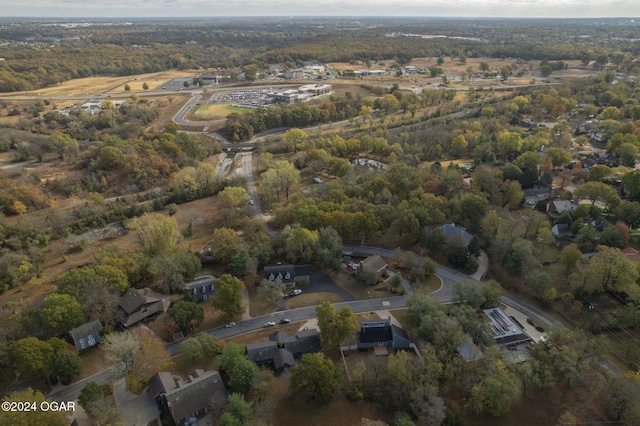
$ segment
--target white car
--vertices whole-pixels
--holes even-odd
[[[252,198],[249,203],[250,205],[254,205],[254,201]]]
[[[264,327],[271,327],[276,325],[276,323],[272,321],[268,322],[267,321],[264,325]]]
[[[236,323],[235,322],[231,322],[225,325],[226,328],[230,328],[236,326]]]

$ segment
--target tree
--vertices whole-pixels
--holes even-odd
[[[50,426],[66,426],[70,423],[64,411],[48,410],[39,408],[45,406],[49,402],[41,392],[28,389],[24,391],[14,392],[2,400],[11,403],[15,402],[23,404],[27,404],[31,407],[35,406],[35,409],[25,412],[25,410],[7,410],[3,409],[2,416],[0,416],[0,422],[2,425],[21,426],[45,425]]]
[[[476,413],[485,413],[495,416],[500,416],[506,413],[509,409],[512,403],[520,397],[522,390],[519,382],[516,376],[506,368],[505,364],[500,360],[494,361],[484,369],[480,382],[471,389],[471,395],[469,400],[469,404]]]
[[[142,86],[143,90],[148,90],[149,88],[148,84],[145,81]]]
[[[253,381],[254,376],[258,372],[258,368],[256,364],[245,356],[243,356],[236,360],[235,364],[231,372],[231,378],[227,384],[234,390],[246,394],[249,390]]]
[[[93,402],[97,400],[102,399],[110,398],[112,393],[111,388],[109,384],[99,385],[95,382],[88,382],[85,386],[80,393],[78,397],[78,403],[88,412]]]
[[[40,320],[56,335],[65,333],[84,322],[85,320],[81,305],[72,296],[65,294],[51,293],[43,299],[42,307],[39,313]]]
[[[377,284],[380,278],[377,272],[369,268],[365,267],[358,272],[357,279],[363,283],[368,286],[373,286]]]
[[[609,185],[599,182],[590,181],[582,185],[574,191],[574,196],[590,200],[593,206],[597,200],[606,205],[608,209],[612,209],[616,207],[620,204],[620,199],[616,190],[616,189]]]
[[[132,89],[131,88],[129,84],[125,84],[124,89],[127,93],[128,92]]]
[[[224,347],[221,355],[219,359],[219,368],[224,371],[231,373],[235,367],[236,363],[245,355],[245,347],[237,344],[233,342],[228,342]]]
[[[316,315],[318,319],[318,326],[320,329],[320,337],[323,347],[328,348],[339,346],[346,340],[354,335],[361,328],[350,307],[346,306],[337,311],[330,302],[326,301],[316,307]]]
[[[563,148],[557,147],[549,147],[544,151],[545,155],[551,158],[553,167],[557,168],[564,166],[570,162],[573,157],[571,152]]]
[[[177,326],[184,332],[188,331],[190,329],[195,330],[200,323],[204,320],[204,309],[195,302],[181,300],[172,305],[169,314]]]
[[[156,335],[149,331],[143,329],[138,331],[137,336],[140,344],[138,352],[135,355],[134,361],[127,377],[127,387],[132,391],[137,393],[142,391],[149,381],[157,372],[170,368],[173,364],[171,355],[165,347],[163,343]]]
[[[184,340],[184,341],[180,346],[180,351],[182,359],[186,365],[192,365],[197,364],[204,360],[204,349],[199,341],[195,337]]]
[[[213,300],[213,306],[223,312],[225,320],[230,320],[239,316],[245,311],[242,302],[244,287],[243,283],[236,278],[228,274],[224,274],[216,280],[216,296]]]
[[[285,133],[284,139],[290,151],[296,152],[302,149],[304,144],[308,139],[308,134],[302,130],[297,128],[292,128]]]
[[[133,219],[127,224],[127,228],[134,232],[139,244],[148,255],[155,255],[173,251],[182,239],[182,237],[178,229],[178,225],[175,219],[166,217],[158,213],[145,213],[144,215]]]
[[[447,238],[443,231],[438,228],[431,231],[428,235],[426,239],[424,244],[427,249],[432,253],[440,252],[447,239]]]
[[[49,138],[48,143],[48,147],[59,155],[61,160],[68,154],[72,154],[77,152],[79,148],[79,144],[74,138],[67,134],[58,132],[54,132]]]
[[[252,403],[245,401],[243,393],[231,393],[228,398],[228,403],[226,411],[218,423],[221,426],[232,426],[246,424],[247,421],[251,419],[253,412]]]
[[[228,264],[242,243],[242,238],[231,228],[222,227],[220,228],[215,228],[212,234],[211,240],[209,242],[210,251],[214,261],[223,264]]]
[[[505,159],[511,154],[519,152],[522,147],[522,139],[519,133],[513,132],[503,131],[498,134],[497,141],[497,145],[499,150],[502,154]]]
[[[194,254],[186,250],[186,248],[181,248],[173,251],[159,254],[150,261],[148,269],[154,280],[154,282],[164,293],[182,291],[185,283],[192,280],[201,267],[200,259]]]
[[[338,375],[337,370],[334,364],[331,360],[324,357],[323,353],[312,353],[310,354],[304,354],[299,364],[292,369],[291,384],[292,391],[298,394],[304,395],[309,399],[316,399],[322,403],[326,404],[331,401],[332,397],[338,389]]]
[[[76,377],[82,372],[82,362],[78,354],[70,350],[63,350],[54,355],[52,367],[54,373],[59,377],[62,384],[69,385],[73,380]]]
[[[461,282],[455,283],[452,291],[453,295],[458,297],[459,303],[465,302],[470,306],[476,309],[480,308],[485,302],[485,298],[482,289],[482,283],[467,279]]]
[[[501,296],[504,294],[504,291],[500,284],[492,280],[488,280],[490,281],[485,282],[482,288],[485,301],[482,307],[485,308],[491,308],[499,306]]]
[[[277,179],[278,187],[285,192],[285,197],[288,201],[289,195],[289,191],[292,186],[298,183],[300,179],[300,175],[299,171],[295,169],[294,164],[286,160],[276,161],[274,168],[276,173]]]
[[[576,284],[578,290],[588,294],[601,292],[607,290],[615,293],[632,292],[637,288],[636,282],[638,277],[638,271],[633,262],[617,249],[613,248],[603,248],[587,261],[587,265],[581,269],[580,279]]]
[[[106,335],[101,341],[100,345],[105,354],[106,361],[111,365],[115,365],[122,364],[124,372],[129,372],[133,366],[137,355],[140,350],[140,342],[134,332],[130,330],[127,330],[121,333],[114,333]]]
[[[238,210],[249,203],[250,197],[244,187],[236,186],[228,186],[218,194],[220,201],[226,206],[234,210]]]
[[[578,264],[580,262],[582,253],[574,243],[565,247],[560,254],[560,258],[559,262],[568,270],[575,268]]]
[[[551,282],[551,276],[544,268],[539,268],[526,274],[525,281],[526,285],[531,289],[534,297],[545,305],[550,305],[556,299],[556,291]]]
[[[319,237],[314,249],[315,253],[314,257],[319,264],[337,271],[340,267],[340,262],[343,252],[342,239],[336,230],[329,226],[330,227],[323,227],[318,230],[318,237]]]
[[[301,262],[305,263],[311,261],[313,254],[313,250],[319,240],[319,232],[300,227],[289,228],[282,232],[286,237],[285,246],[287,257],[292,263],[297,263]]]
[[[260,297],[266,300],[271,303],[273,303],[281,299],[283,296],[286,286],[283,284],[281,279],[277,279],[273,281],[267,279],[263,279],[257,291]]]
[[[27,375],[32,379],[41,379],[44,375],[52,366],[52,362],[54,357],[58,351],[62,351],[66,346],[65,342],[59,339],[55,338],[48,341],[43,341],[35,337],[29,337],[18,340],[11,346],[11,352],[15,361],[16,370]]]
[[[468,143],[464,136],[465,135],[458,135],[452,139],[451,143],[451,147],[450,151],[452,155],[456,156],[460,156],[464,155],[467,151]]]

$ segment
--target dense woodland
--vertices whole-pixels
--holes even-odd
[[[403,63],[414,57],[511,57],[526,60],[556,60],[579,59],[602,69],[610,60],[619,68],[630,72],[635,65],[631,60],[638,55],[639,47],[635,41],[637,25],[632,22],[612,20],[578,20],[551,22],[522,20],[516,21],[487,20],[479,24],[470,25],[467,21],[445,21],[420,22],[401,20],[392,24],[375,20],[354,23],[337,20],[328,22],[301,19],[297,20],[182,21],[138,22],[97,22],[90,26],[41,25],[37,22],[0,21],[0,64],[0,92],[25,91],[51,86],[70,79],[98,75],[129,75],[173,69],[234,68],[253,64],[263,70],[270,64],[310,60],[323,62],[359,60],[366,61],[393,60]],[[387,37],[394,32],[409,34],[432,34],[479,39],[467,40],[439,38],[426,40],[415,37]]]
[[[106,100],[99,114],[91,115],[78,108],[64,115],[42,100],[7,113],[21,118],[0,130],[0,151],[17,164],[36,161],[54,166],[59,173],[10,167],[0,173],[0,292],[13,298],[0,308],[0,363],[3,385],[27,379],[38,388],[44,374],[53,371],[67,384],[80,374],[81,359],[62,340],[70,328],[97,318],[106,325],[104,348],[108,362],[126,364],[127,388],[140,392],[154,373],[171,367],[171,359],[159,340],[129,332],[115,332],[117,298],[130,288],[148,287],[180,299],[184,285],[200,273],[203,264],[223,273],[216,282],[218,296],[212,304],[228,322],[244,312],[240,301],[244,285],[254,288],[261,267],[277,262],[305,263],[326,271],[340,271],[343,242],[362,243],[396,249],[396,270],[418,289],[435,273],[436,261],[468,274],[476,270],[481,249],[489,255],[490,265],[484,287],[465,280],[453,288],[459,303],[442,305],[419,291],[410,298],[402,317],[423,358],[399,351],[380,365],[357,363],[346,377],[335,347],[351,342],[358,325],[349,309],[336,312],[327,302],[316,308],[324,353],[305,356],[290,374],[292,404],[327,404],[338,398],[375,403],[385,411],[389,423],[396,426],[506,422],[524,405],[540,403],[552,407],[540,423],[636,422],[640,417],[637,376],[640,320],[640,266],[620,251],[627,247],[640,248],[637,230],[640,225],[640,128],[639,47],[632,24],[601,25],[595,21],[487,21],[479,25],[456,21],[420,23],[410,20],[394,22],[372,20],[368,26],[335,20],[319,28],[314,21],[220,21],[214,24],[197,21],[101,25],[72,28],[0,21],[0,58],[1,90],[28,90],[83,76],[110,74],[123,75],[167,69],[224,68],[301,60],[392,60],[402,64],[417,56],[496,57],[560,61],[577,58],[600,71],[599,75],[545,87],[515,89],[499,93],[489,90],[424,89],[419,94],[389,86],[353,84],[360,94],[345,91],[317,101],[231,114],[219,130],[233,141],[245,141],[268,129],[289,128],[254,145],[255,176],[261,208],[271,216],[268,226],[251,215],[244,178],[219,176],[210,160],[222,151],[221,143],[212,137],[182,132],[173,122],[153,127],[172,103],[161,97],[151,100],[133,97],[117,108]],[[219,424],[271,424],[269,397],[276,379],[247,360],[242,345],[223,344],[210,336],[190,336],[204,318],[204,310],[186,296],[169,310],[166,330],[188,334],[179,363],[187,368],[215,358],[232,394]],[[534,346],[528,361],[514,364],[495,346],[487,325],[478,319],[477,309],[497,306],[504,292],[511,292],[563,318],[563,324],[547,330],[548,340]],[[106,388],[86,387],[80,399],[91,416],[104,424],[123,424]],[[51,277],[44,268],[47,258],[63,264],[89,247],[96,229],[107,234],[90,261]],[[207,247],[200,252],[188,246],[201,214],[215,216]],[[467,340],[486,348],[483,360],[465,364],[455,348]],[[447,238],[437,227],[451,221],[465,227],[474,237],[470,244]],[[282,283],[261,282],[257,297],[272,305],[283,298]],[[386,37],[392,32],[475,37],[485,41]],[[26,300],[15,296],[46,278],[54,291]],[[552,198],[528,204],[525,190],[553,185]],[[208,199],[207,212],[191,212],[178,221],[174,215],[190,202]],[[549,214],[549,202],[583,200],[573,211]],[[633,372],[616,376],[603,366],[611,359]],[[315,130],[310,126],[341,121],[346,123],[342,129]],[[125,233],[135,237],[135,248],[123,248],[118,238]],[[361,274],[361,286],[377,286],[378,275]],[[555,237],[552,226],[567,225],[568,232]],[[379,167],[353,165],[357,159],[374,161]],[[394,293],[403,293],[400,277],[392,283]],[[426,260],[418,267],[411,260],[418,253]],[[461,110],[468,115],[453,119],[447,115]],[[593,147],[607,151],[595,157]]]

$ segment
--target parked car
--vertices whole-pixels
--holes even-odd
[[[231,328],[237,325],[236,324],[235,322],[231,322],[225,325],[226,328]]]
[[[291,322],[291,320],[287,318],[283,318],[285,319],[281,319],[280,322],[282,324],[287,324]]]
[[[254,201],[252,198],[249,203],[250,205],[254,205]]]
[[[52,372],[49,376],[49,380],[52,385],[55,385],[59,383],[59,380],[57,376],[53,373]]]
[[[272,321],[268,322],[267,321],[264,325],[264,327],[271,327],[276,325],[276,323]]]
[[[302,290],[298,289],[296,289],[292,291],[288,294],[289,297],[293,297],[302,294]]]
[[[321,184],[323,183],[321,179],[319,178],[315,178],[313,179],[314,183]]]

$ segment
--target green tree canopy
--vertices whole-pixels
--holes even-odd
[[[216,296],[213,300],[213,304],[218,310],[222,311],[226,320],[230,320],[240,316],[244,311],[244,307],[242,303],[244,284],[238,279],[228,274],[224,274],[216,280]]]
[[[339,384],[337,370],[333,362],[321,353],[312,353],[310,354],[304,354],[300,363],[292,369],[291,386],[292,391],[298,394],[304,395],[309,399],[316,399],[322,403],[329,403],[338,389]]]
[[[330,302],[326,301],[316,307],[316,315],[318,319],[318,326],[320,329],[320,336],[323,347],[328,348],[339,346],[350,337],[354,336],[356,332],[360,329],[360,325],[356,319],[350,307],[346,306],[337,311]]]
[[[195,302],[181,300],[172,305],[169,314],[177,326],[184,332],[188,331],[190,329],[194,330],[204,319],[204,309]]]

